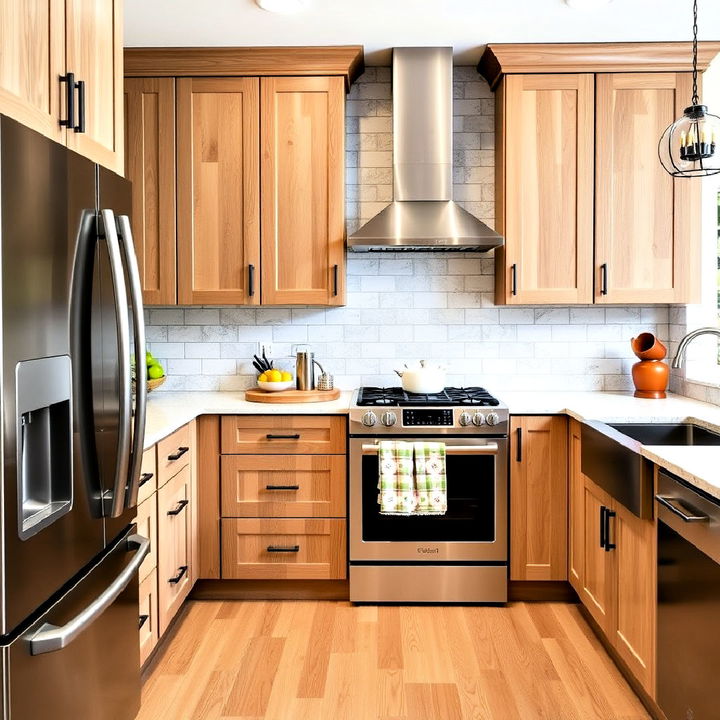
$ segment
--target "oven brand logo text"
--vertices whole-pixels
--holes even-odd
[[[416,551],[420,554],[438,554],[439,552],[439,548],[437,547],[418,547]]]

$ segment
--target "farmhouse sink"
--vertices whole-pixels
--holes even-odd
[[[644,445],[683,446],[711,446],[720,445],[720,434],[698,425],[691,423],[608,423],[612,428]]]

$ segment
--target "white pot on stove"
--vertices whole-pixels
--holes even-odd
[[[401,379],[402,388],[407,392],[423,394],[439,393],[446,387],[446,369],[442,366],[427,360],[422,360],[417,363],[410,365],[406,364],[404,368],[394,370]]]

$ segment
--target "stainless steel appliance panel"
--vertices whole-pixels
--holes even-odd
[[[679,720],[713,718],[719,716],[715,691],[717,670],[720,666],[719,622],[720,612],[720,506],[668,474],[660,471],[656,501],[658,520],[658,601],[657,628],[657,702],[669,720]]]
[[[133,720],[139,708],[140,688],[139,650],[137,629],[138,603],[137,567],[144,554],[131,534],[136,529],[132,525],[110,551],[108,555],[10,645],[3,649],[3,672],[7,685],[8,720],[37,720],[48,718],[55,720]],[[117,597],[95,618],[88,608],[102,600],[118,578],[122,581]],[[131,579],[123,589],[122,575],[129,572]],[[43,638],[62,635],[64,639],[54,643]],[[60,649],[50,650],[58,644],[65,644]]]
[[[86,475],[79,454],[79,429],[73,426],[72,507],[34,535],[21,539],[18,515],[17,429],[16,369],[19,363],[42,358],[70,357],[70,298],[74,272],[77,235],[91,231],[95,205],[95,165],[3,116],[0,120],[0,234],[2,271],[2,331],[3,569],[1,633],[6,634],[22,622],[104,549],[103,523],[98,502],[100,489],[94,476]],[[70,187],[75,198],[74,209],[69,211],[68,194]]]

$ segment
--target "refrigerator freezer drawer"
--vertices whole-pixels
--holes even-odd
[[[136,544],[127,540],[136,527],[130,526],[113,547],[108,555],[41,617],[12,643],[3,648],[3,673],[6,680],[5,693],[6,720],[26,720],[30,718],[52,718],[56,720],[76,720],[81,717],[96,720],[131,720],[137,713],[140,701],[140,663],[138,637],[138,582],[136,573],[114,601],[91,622],[69,635],[61,649],[44,653],[43,647],[33,647],[32,639],[52,625],[58,628],[68,627],[111,588],[118,578],[141,558]]]

